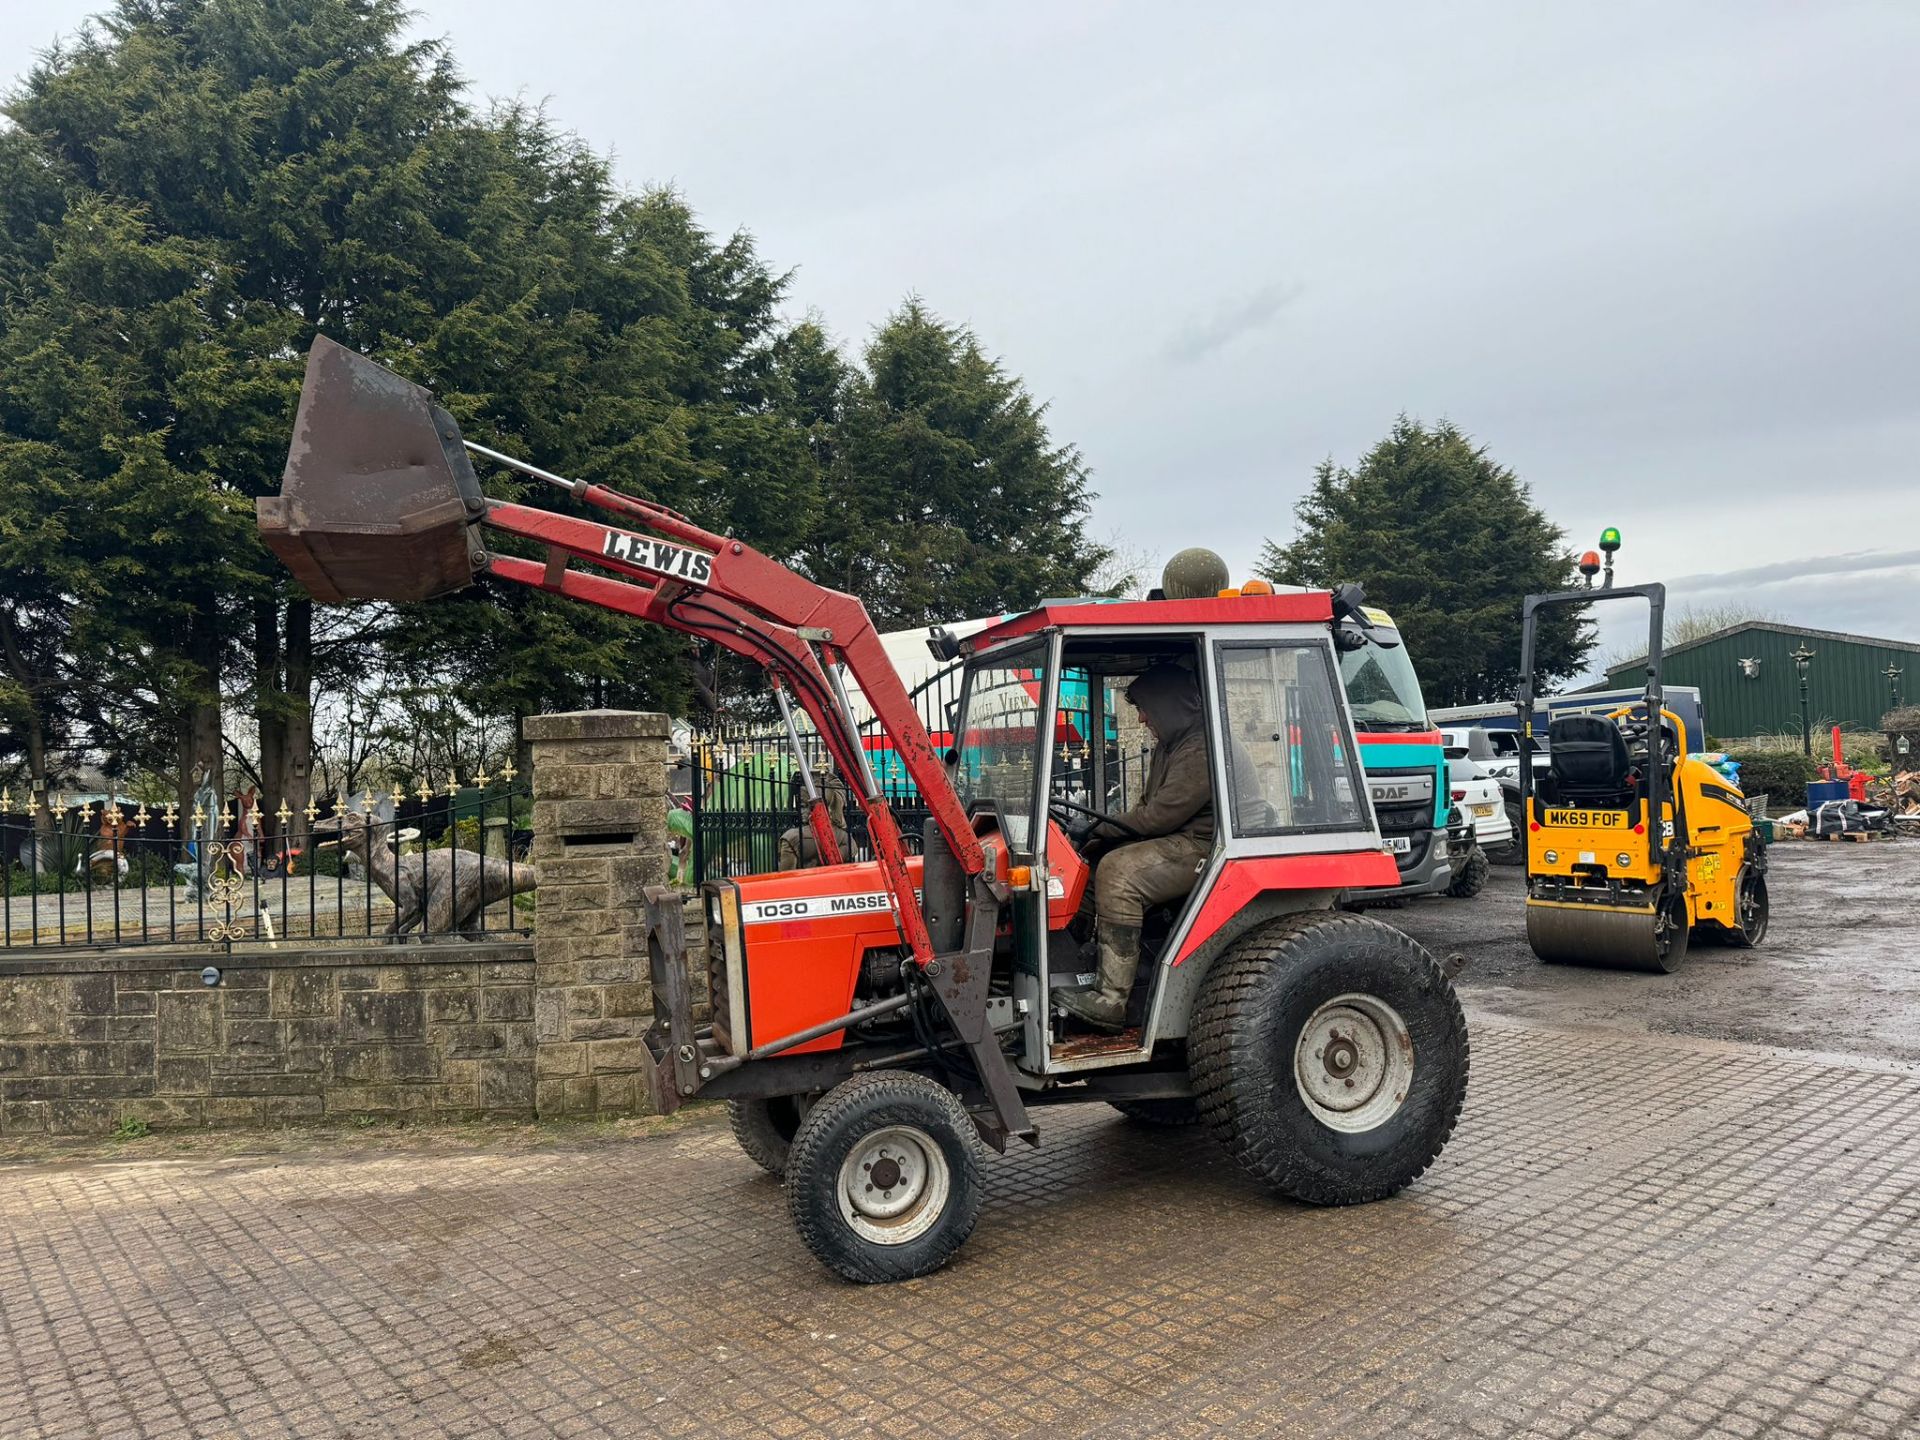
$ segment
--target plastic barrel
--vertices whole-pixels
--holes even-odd
[[[1807,786],[1807,807],[1810,813],[1816,810],[1822,804],[1832,801],[1843,801],[1850,798],[1850,786],[1846,780],[1810,781]]]

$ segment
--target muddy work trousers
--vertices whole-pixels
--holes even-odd
[[[1212,850],[1212,843],[1183,833],[1123,844],[1104,856],[1095,868],[1093,889],[1094,913],[1098,921],[1138,928],[1141,924],[1146,907],[1172,903],[1191,893]]]

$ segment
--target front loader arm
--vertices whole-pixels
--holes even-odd
[[[494,553],[487,556],[487,573],[714,641],[761,666],[789,685],[859,799],[908,944],[922,964],[933,952],[906,868],[906,853],[891,809],[873,781],[860,738],[825,667],[844,657],[965,872],[977,876],[985,866],[984,853],[921,721],[859,600],[811,582],[741,542],[706,532],[673,512],[592,484],[574,491],[595,504],[639,518],[671,540],[507,502],[490,502],[482,524],[547,546],[547,562]],[[583,559],[614,573],[609,576],[571,567]]]
[[[320,335],[310,350],[280,494],[257,501],[259,534],[318,601],[418,602],[465,586],[484,573],[714,641],[767,670],[789,725],[788,691],[799,700],[840,772],[857,790],[899,928],[925,982],[971,1056],[995,1118],[978,1122],[990,1140],[1035,1136],[986,1013],[988,980],[1006,886],[992,875],[968,814],[863,606],[853,597],[814,583],[740,541],[712,533],[666,506],[558,475],[464,439],[455,420],[426,389]],[[939,962],[911,882],[899,827],[875,780],[841,682],[840,666],[850,669],[970,885],[972,901],[964,941],[948,965]],[[683,982],[649,1043],[666,1042],[677,1096],[691,1094],[710,1073],[764,1059],[807,1039],[805,1032],[762,1045],[745,1056],[689,1055],[690,1016]],[[620,517],[620,526],[491,499],[481,489],[468,455],[480,455],[563,489],[572,497]],[[544,549],[544,560],[491,552],[481,543],[487,529],[521,537]],[[809,817],[823,856],[837,854],[824,806],[814,797]],[[842,1028],[863,1018],[856,1010],[833,1024]]]

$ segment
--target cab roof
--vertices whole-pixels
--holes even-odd
[[[1323,590],[1307,590],[1273,594],[1181,600],[1111,601],[1091,598],[1048,601],[1031,611],[1013,616],[967,638],[961,645],[962,653],[973,654],[1010,639],[1062,627],[1126,630],[1160,626],[1207,628],[1239,625],[1328,624],[1332,620],[1331,594]]]

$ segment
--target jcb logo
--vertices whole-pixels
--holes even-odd
[[[1626,828],[1628,815],[1622,811],[1559,809],[1548,809],[1545,824],[1552,826],[1591,828]]]

